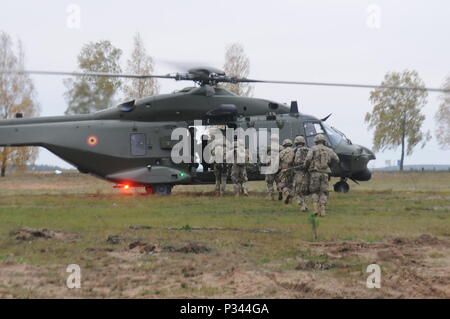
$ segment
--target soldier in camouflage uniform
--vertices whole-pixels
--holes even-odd
[[[214,161],[213,166],[215,178],[215,190],[217,195],[222,197],[225,193],[226,189],[227,180],[229,172],[229,164],[225,163],[225,151],[223,145],[217,145],[213,151]],[[222,154],[222,158],[220,158],[220,154]]]
[[[295,195],[299,196],[299,203],[302,212],[307,212],[306,199],[309,193],[309,174],[305,168],[305,162],[309,149],[305,144],[305,140],[303,136],[297,136],[294,141],[296,148],[294,160],[294,189]]]
[[[267,190],[268,193],[272,200],[276,199],[275,198],[275,194],[274,185],[275,182],[277,192],[279,192],[279,200],[283,199],[282,198],[282,194],[279,187],[280,181],[278,172],[276,172],[272,174],[266,174],[265,179]],[[270,159],[271,154],[271,150],[270,145],[267,149],[268,154],[267,154]],[[270,160],[268,164],[267,162],[267,165],[271,165]]]
[[[292,141],[289,139],[285,139],[282,144],[283,148],[279,155],[281,172],[280,175],[280,188],[285,198],[284,203],[288,204],[290,200],[293,196],[293,171],[292,169],[295,155],[294,150],[292,146]]]
[[[245,183],[248,181],[247,174],[247,168],[246,168],[248,161],[248,154],[245,148],[241,146],[238,146],[237,142],[235,142],[233,153],[233,163],[231,169],[231,178],[234,185],[234,191],[235,197],[238,197],[243,194],[243,195],[248,196],[248,191]],[[244,158],[245,162],[243,163],[238,163],[238,153],[240,153],[240,156]]]
[[[278,195],[278,199],[280,202],[283,198],[283,195],[281,187],[281,175],[280,162],[279,164],[279,169],[277,173],[275,175],[275,179],[279,180],[278,181],[277,187]],[[284,148],[282,145],[279,145],[279,155],[281,152]],[[278,157],[278,162],[279,160],[279,156]]]
[[[331,173],[330,165],[333,161],[338,163],[339,159],[336,153],[330,148],[325,145],[326,140],[324,135],[319,134],[313,139],[316,145],[311,148],[306,156],[305,165],[310,174],[310,182],[309,189],[312,195],[314,215],[326,216],[325,209],[328,198],[329,177]]]

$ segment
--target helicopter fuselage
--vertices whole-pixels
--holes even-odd
[[[295,112],[286,105],[262,99],[241,97],[221,88],[206,86],[188,88],[175,93],[145,98],[121,104],[117,107],[93,114],[34,118],[19,118],[0,121],[0,146],[42,146],[76,167],[79,171],[97,176],[118,184],[128,184],[138,186],[163,186],[163,192],[170,192],[171,186],[179,184],[204,183],[213,182],[213,175],[207,164],[203,165],[203,171],[198,171],[198,163],[188,163],[174,164],[171,158],[172,147],[178,142],[171,139],[171,133],[176,128],[183,127],[189,130],[194,124],[194,120],[201,120],[203,125],[224,125],[231,127],[279,128],[281,139],[303,135],[310,147],[315,134],[322,133],[327,136],[329,145],[334,149],[341,159],[341,164],[332,168],[333,176],[363,181],[371,178],[367,165],[368,161],[375,158],[372,152],[364,147],[352,144],[342,133],[325,125],[322,121],[314,117]],[[261,179],[264,177],[256,171],[249,171],[250,179]]]

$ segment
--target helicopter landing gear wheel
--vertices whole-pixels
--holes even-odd
[[[156,184],[152,186],[153,192],[153,194],[160,195],[171,195],[172,185],[168,184]]]
[[[349,191],[350,187],[346,180],[342,180],[334,184],[334,191],[340,193],[347,193]]]

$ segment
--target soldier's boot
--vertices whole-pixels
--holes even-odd
[[[289,204],[292,197],[290,193],[288,193],[284,201],[285,204]]]
[[[319,207],[319,215],[320,217],[324,217],[326,216],[325,207],[321,205]]]
[[[235,185],[233,186],[234,190],[234,196],[236,197],[240,197],[240,189],[239,185]]]
[[[326,215],[325,209],[325,205],[321,204],[319,209],[319,213],[321,217],[325,217]]]
[[[220,186],[220,197],[223,197],[226,192],[226,180],[223,180]]]
[[[272,201],[276,200],[275,199],[275,196],[274,192],[271,192],[270,195]]]
[[[243,185],[242,188],[244,196],[248,197],[249,195],[247,188]]]
[[[301,212],[307,212],[308,210],[308,208],[305,201],[302,201],[300,205],[301,209]]]
[[[313,202],[313,212],[314,216],[318,216],[319,215],[319,211],[318,204],[317,202]]]
[[[283,198],[283,194],[284,193],[280,192],[278,194],[278,199],[280,202]]]

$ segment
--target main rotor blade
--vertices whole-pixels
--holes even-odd
[[[236,79],[236,82],[261,83],[284,84],[304,85],[313,86],[322,86],[345,87],[368,88],[400,89],[415,90],[437,92],[443,92],[450,93],[450,89],[436,88],[424,88],[416,87],[396,86],[382,85],[360,84],[339,83],[321,82],[314,82],[292,81],[280,81],[247,79]]]
[[[49,75],[53,75],[76,76],[90,76],[99,77],[122,78],[128,78],[143,79],[154,78],[171,79],[175,79],[177,76],[169,75],[148,75],[126,74],[109,73],[99,72],[69,72],[51,71],[29,70],[18,71],[16,70],[0,70],[0,74],[9,74],[13,73],[18,74],[26,74]]]

